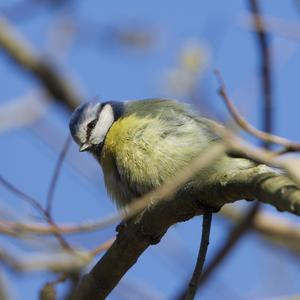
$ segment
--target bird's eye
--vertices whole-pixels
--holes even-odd
[[[91,122],[87,124],[87,128],[90,130],[92,130],[95,126],[96,124],[96,120],[95,120],[91,121]]]

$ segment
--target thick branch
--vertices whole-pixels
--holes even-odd
[[[177,198],[169,202],[165,201],[160,202],[153,207],[147,209],[135,222],[131,222],[127,227],[120,232],[116,240],[112,246],[91,271],[91,272],[84,276],[77,288],[76,294],[73,299],[78,300],[87,299],[94,300],[104,299],[118,283],[125,273],[134,265],[141,254],[152,244],[157,242],[173,224],[187,220],[203,212],[198,207],[209,204],[214,206],[218,206],[241,199],[256,199],[262,202],[271,204],[279,210],[291,212],[300,216],[300,188],[288,178],[263,165],[261,165],[241,172],[233,172],[219,178],[215,178],[215,182],[205,183],[200,187],[201,202],[191,199],[187,202],[186,199]]]
[[[56,100],[65,105],[68,109],[73,110],[80,102],[80,97],[76,94],[75,89],[53,66],[50,62],[48,62],[43,58],[36,55],[29,45],[16,34],[8,23],[4,18],[0,18],[0,47],[13,61],[36,77],[44,86],[50,95]]]

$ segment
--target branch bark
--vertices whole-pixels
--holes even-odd
[[[240,172],[232,172],[216,179],[212,182],[203,183],[200,189],[201,203],[195,199],[188,201],[179,197],[171,201],[162,201],[144,211],[134,222],[130,222],[118,235],[116,240],[112,246],[88,274],[83,277],[76,290],[75,295],[72,300],[81,300],[86,299],[95,300],[104,299],[118,283],[126,272],[136,263],[139,257],[150,245],[158,242],[161,237],[165,234],[169,227],[176,223],[185,221],[203,212],[199,209],[202,205],[209,204],[215,206],[219,206],[242,199],[257,200],[272,205],[281,211],[287,211],[300,216],[300,188],[291,180],[277,172],[263,165],[260,165]]]

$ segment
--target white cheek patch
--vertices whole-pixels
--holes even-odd
[[[77,132],[77,136],[81,144],[86,142],[87,140],[87,126],[92,120],[93,122],[94,117],[89,117],[79,128]]]
[[[98,121],[96,125],[91,134],[90,141],[93,144],[98,144],[102,142],[103,142],[108,131],[112,125],[114,121],[114,115],[113,110],[110,104],[106,104],[102,109],[99,116]]]
[[[77,132],[77,137],[79,140],[79,141],[81,144],[85,142],[87,138],[86,131],[86,126],[80,126]]]

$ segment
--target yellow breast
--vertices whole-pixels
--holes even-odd
[[[119,205],[127,203],[133,198],[140,196],[156,188],[174,176],[193,159],[201,152],[201,139],[198,138],[198,129],[197,124],[193,120],[187,121],[177,126],[158,116],[154,117],[146,117],[140,118],[134,114],[126,117],[121,118],[114,123],[107,134],[103,147],[100,161],[103,169],[106,186],[109,192]]]
[[[100,162],[103,170],[105,182],[108,191],[114,200],[116,200],[117,204],[121,206],[128,203],[132,198],[139,196],[137,191],[133,191],[127,183],[127,178],[135,177],[133,170],[140,169],[137,164],[141,164],[145,158],[139,158],[138,151],[135,151],[136,147],[141,148],[143,143],[141,137],[144,128],[149,124],[150,120],[146,118],[142,119],[137,118],[134,114],[117,120],[108,131],[102,151]],[[136,174],[136,177],[141,177],[140,174]],[[148,146],[144,145],[144,149],[146,150]],[[135,144],[139,141],[139,145]]]

